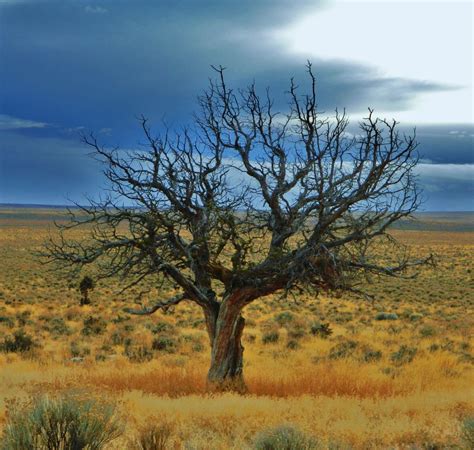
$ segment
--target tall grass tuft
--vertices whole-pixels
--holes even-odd
[[[165,450],[169,448],[169,441],[172,434],[173,428],[171,424],[167,422],[157,423],[149,423],[141,429],[138,437],[137,437],[135,445],[138,450]]]
[[[121,426],[114,416],[114,409],[111,405],[99,403],[91,399],[79,399],[70,395],[62,397],[55,397],[45,396],[34,399],[29,407],[23,408],[17,407],[10,411],[8,421],[5,427],[0,446],[1,450],[23,450],[27,449],[44,450],[77,450],[81,449],[94,450],[100,450],[107,443],[118,437],[122,432]]]

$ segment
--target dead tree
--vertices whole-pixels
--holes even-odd
[[[258,298],[294,290],[335,291],[357,291],[362,274],[400,276],[410,267],[427,261],[411,259],[396,252],[385,252],[382,260],[372,251],[374,243],[385,237],[391,224],[415,211],[420,203],[414,170],[417,161],[415,135],[400,134],[395,121],[375,118],[371,109],[355,133],[349,133],[347,115],[336,111],[334,117],[321,117],[316,104],[316,81],[309,62],[307,68],[309,88],[305,95],[300,95],[298,86],[291,80],[288,94],[288,111],[283,114],[276,111],[268,90],[261,96],[254,84],[242,90],[233,90],[225,83],[224,68],[215,68],[217,76],[199,98],[199,110],[191,127],[154,134],[145,116],[139,119],[147,145],[133,151],[103,147],[92,133],[82,138],[105,164],[105,173],[108,183],[107,198],[80,207],[81,216],[71,209],[69,223],[60,227],[60,238],[50,240],[45,251],[48,260],[72,270],[95,264],[99,278],[120,276],[128,281],[127,287],[138,285],[145,279],[168,280],[179,290],[179,294],[138,309],[128,309],[131,314],[150,314],[184,301],[193,302],[202,309],[211,345],[211,361],[208,377],[209,384],[220,389],[244,389],[242,334],[245,322],[242,313],[245,307]],[[80,226],[91,227],[90,240],[74,241],[67,237],[68,230]]]

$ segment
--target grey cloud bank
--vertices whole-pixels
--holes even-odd
[[[310,12],[322,10],[328,2],[316,1],[193,1],[87,1],[75,0],[53,1],[0,1],[0,202],[63,203],[66,196],[77,197],[85,193],[96,194],[101,180],[98,167],[84,155],[88,152],[78,142],[77,132],[81,130],[109,130],[101,134],[106,142],[131,147],[142,139],[133,117],[144,112],[157,126],[163,118],[173,126],[188,122],[196,106],[195,97],[206,85],[207,78],[213,75],[210,64],[221,64],[228,67],[227,74],[230,85],[242,87],[254,80],[261,89],[270,86],[278,104],[284,111],[289,78],[294,75],[304,89],[304,61],[298,56],[285,53],[270,37],[269,29],[273,32]],[[359,116],[370,106],[397,116],[397,112],[407,110],[427,93],[454,91],[458,86],[428,80],[384,75],[383,71],[349,60],[314,59],[313,64],[318,80],[319,109],[331,112],[335,107],[346,108],[351,115]],[[423,161],[440,165],[435,169],[421,168],[420,177],[427,187],[427,209],[471,209],[472,180],[457,174],[450,165],[460,166],[473,163],[473,126],[464,124],[450,125],[437,124],[417,127]],[[449,181],[449,196],[428,194]],[[350,39],[341,29],[339,39]]]

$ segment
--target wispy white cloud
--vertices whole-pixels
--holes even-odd
[[[417,173],[424,179],[435,179],[440,182],[447,181],[457,181],[459,182],[466,181],[474,183],[474,164],[433,164],[419,163],[416,168]]]
[[[0,130],[28,129],[29,128],[44,128],[49,126],[50,124],[44,122],[40,122],[31,120],[23,119],[7,115],[0,114]]]
[[[434,202],[436,200],[435,196],[445,194],[452,191],[457,197],[468,196],[474,191],[474,164],[433,164],[419,163],[414,171],[419,175],[419,181],[422,188]],[[457,200],[453,197],[452,201]]]

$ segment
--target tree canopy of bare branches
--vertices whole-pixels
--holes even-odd
[[[83,136],[83,140],[105,164],[109,192],[105,198],[80,207],[81,217],[71,208],[69,223],[60,226],[60,235],[49,242],[44,253],[48,260],[75,271],[93,263],[102,277],[121,276],[129,286],[138,284],[146,278],[167,279],[178,289],[179,294],[138,309],[128,309],[130,313],[149,314],[184,301],[194,302],[203,309],[212,350],[208,380],[214,386],[243,388],[241,335],[244,327],[243,308],[256,299],[272,294],[311,289],[318,291],[357,291],[362,274],[401,276],[407,268],[427,261],[413,260],[396,252],[386,254],[382,262],[371,251],[376,238],[387,236],[387,229],[396,221],[413,213],[420,203],[414,170],[417,161],[415,136],[398,132],[397,122],[376,118],[370,108],[355,134],[348,131],[349,122],[345,112],[326,118],[319,113],[316,98],[316,79],[308,62],[307,71],[310,89],[303,95],[293,79],[289,84],[287,112],[277,112],[268,89],[262,96],[253,84],[242,90],[233,90],[226,84],[223,67],[214,68],[217,76],[199,98],[199,110],[191,127],[154,134],[145,116],[139,119],[147,145],[133,151],[104,147],[93,134]],[[91,239],[80,242],[68,239],[69,229],[82,226],[91,227]]]

